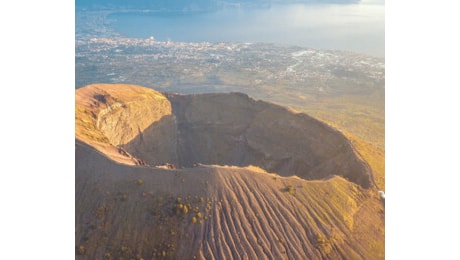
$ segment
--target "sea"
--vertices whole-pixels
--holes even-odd
[[[381,0],[364,0],[355,4],[299,4],[273,5],[263,8],[239,8],[234,6],[210,12],[176,11],[166,11],[143,10],[111,13],[108,18],[112,21],[111,26],[118,32],[127,37],[144,38],[152,37],[159,41],[190,42],[262,42],[293,46],[300,46],[321,49],[352,51],[377,57],[385,57],[385,2]]]

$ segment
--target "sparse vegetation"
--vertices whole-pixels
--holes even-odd
[[[118,251],[120,251],[120,255],[123,256],[128,257],[132,254],[131,249],[127,246],[121,246],[120,250]]]
[[[285,244],[285,240],[283,238],[279,238],[279,242],[284,246]]]
[[[110,252],[106,252],[105,254],[104,252],[103,259],[106,260],[112,260],[113,258],[112,259],[112,254]]]
[[[79,220],[88,221],[84,224],[80,223],[78,227],[84,226],[85,230],[79,232],[79,242],[86,244],[76,247],[76,255],[94,255],[93,249],[94,245],[107,251],[103,259],[110,259],[133,258],[138,251],[136,244],[122,244],[129,240],[130,233],[125,230],[134,227],[135,236],[146,240],[140,242],[139,248],[149,248],[148,259],[152,256],[152,247],[158,249],[155,253],[156,257],[174,258],[174,252],[179,238],[196,236],[196,230],[203,229],[189,224],[202,224],[211,217],[212,202],[203,194],[215,194],[215,186],[222,187],[219,182],[219,176],[212,180],[208,190],[202,190],[205,183],[202,179],[194,180],[195,176],[187,175],[187,181],[191,186],[195,184],[195,189],[186,190],[188,185],[177,185],[186,191],[178,197],[177,193],[154,193],[156,183],[164,183],[158,176],[149,177],[149,185],[136,188],[136,185],[145,185],[144,180],[133,178],[132,175],[122,181],[112,184],[108,178],[101,178],[109,183],[88,184],[92,193],[97,194],[97,204],[88,205],[89,199],[78,201],[80,209],[90,209],[90,214],[79,216]],[[254,205],[254,217],[249,220],[254,222],[261,221],[265,218],[263,213],[256,207],[259,202],[260,196],[275,194],[280,200],[275,199],[267,200],[265,206],[270,207],[272,202],[286,203],[286,209],[280,209],[281,212],[288,210],[295,216],[296,211],[290,208],[294,205],[300,209],[307,203],[312,208],[313,214],[304,208],[300,212],[306,215],[304,219],[309,223],[315,223],[322,228],[329,229],[328,225],[339,225],[343,232],[338,235],[345,237],[349,235],[354,239],[367,231],[367,227],[360,230],[358,235],[352,233],[358,225],[353,224],[365,222],[373,216],[362,214],[369,208],[375,209],[374,213],[383,211],[377,206],[370,203],[362,208],[363,202],[366,198],[365,190],[340,178],[337,187],[334,181],[314,181],[312,185],[306,181],[288,177],[279,177],[278,182],[271,182],[270,176],[266,174],[267,183],[261,182],[261,194],[250,194],[250,202],[244,205]],[[310,229],[308,235],[313,244],[322,252],[327,253],[333,249],[340,251],[338,244],[326,231],[312,239]],[[222,196],[219,192],[218,198],[212,198],[214,202],[220,200],[212,214],[216,214],[214,220],[219,219],[223,211],[228,211],[233,218],[236,212],[228,209],[239,201],[229,202],[229,197]],[[228,183],[235,188],[234,192],[237,199],[245,197],[238,195],[237,188],[240,180],[234,181],[230,179]],[[380,241],[376,239],[371,243],[377,253],[383,253]],[[171,177],[172,183],[177,184],[182,177],[175,172],[176,176]],[[250,184],[253,177],[249,172],[247,179],[249,189],[259,185]],[[276,241],[277,237],[282,245],[292,241],[285,241],[278,236],[269,241]],[[149,230],[148,234],[135,228],[136,225]],[[266,186],[276,187],[269,192],[263,193]],[[185,234],[180,231],[183,227],[189,230]],[[319,194],[313,200],[308,195]],[[127,200],[129,192],[129,203],[118,203]],[[331,218],[321,218],[331,213]],[[120,232],[114,232],[114,228],[120,228]],[[291,228],[285,228],[285,232],[290,232]],[[246,235],[244,231],[235,235]],[[110,187],[118,187],[109,192]],[[279,190],[289,194],[280,194]],[[276,177],[272,176],[273,181],[277,181]],[[274,228],[277,224],[269,223]],[[291,217],[289,211],[286,216]],[[289,195],[296,196],[292,199]],[[235,170],[231,173],[239,173]],[[239,178],[233,176],[227,178]],[[361,215],[361,219],[357,219]]]
[[[96,219],[103,219],[107,214],[109,210],[109,207],[105,204],[104,204],[100,206],[96,209],[95,217],[96,215]]]
[[[294,196],[296,192],[295,187],[294,189],[293,185],[289,184],[287,185],[286,185],[284,189],[281,190],[284,192],[290,193],[289,194]]]
[[[78,245],[77,247],[76,245],[76,254],[79,255],[85,255],[86,251],[86,247],[82,245]]]
[[[324,253],[327,254],[332,250],[332,246],[331,241],[324,236],[325,235],[317,234],[316,237],[315,243],[315,247],[320,250]]]
[[[124,192],[119,192],[117,196],[120,201],[127,201],[128,197],[128,195]]]
[[[186,205],[179,203],[180,204],[176,204],[175,207],[176,216],[182,216],[186,215],[189,211],[189,209],[188,205]]]

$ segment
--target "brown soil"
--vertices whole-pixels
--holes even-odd
[[[384,207],[377,196],[371,170],[344,135],[315,119],[266,102],[256,101],[243,94],[167,95],[140,86],[98,84],[76,90],[76,258],[101,259],[138,258],[201,259],[384,259]]]

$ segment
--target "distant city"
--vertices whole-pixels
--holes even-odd
[[[110,21],[105,18],[109,12],[98,11],[77,14],[77,22],[80,26],[76,31],[76,87],[96,82],[105,82],[109,83],[126,82],[164,89],[170,88],[176,89],[182,85],[193,84],[242,85],[287,84],[300,87],[315,87],[320,91],[332,90],[334,81],[340,81],[339,88],[351,85],[365,89],[384,88],[385,70],[384,59],[343,51],[322,50],[292,46],[283,46],[260,43],[212,43],[208,42],[190,43],[167,41],[157,41],[154,36],[144,39],[123,37],[109,27]],[[240,82],[230,76],[241,73],[246,75],[246,82]]]
[[[328,122],[334,122],[335,127],[346,130],[371,143],[384,147],[385,73],[385,59],[353,52],[261,43],[229,42],[191,42],[157,41],[154,35],[144,38],[125,37],[113,29],[112,22],[108,17],[113,11],[76,11],[75,72],[75,88],[95,83],[123,83],[140,85],[164,92],[185,94],[217,92],[241,92],[256,98],[287,106],[314,116]]]

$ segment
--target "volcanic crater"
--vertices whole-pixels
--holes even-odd
[[[82,140],[95,144],[96,148],[102,149],[102,144],[90,136],[98,131],[105,140],[104,145],[108,144],[117,147],[119,153],[131,159],[133,163],[151,166],[164,166],[178,168],[189,168],[198,165],[257,166],[269,172],[276,173],[282,176],[297,176],[304,179],[327,179],[337,174],[365,188],[371,187],[374,183],[371,169],[354,148],[348,139],[339,131],[305,114],[296,112],[278,105],[262,101],[257,101],[242,93],[218,93],[185,95],[175,94],[164,94],[137,86],[97,85],[87,89],[81,88],[77,94],[77,99],[88,105],[81,108],[95,120],[95,128],[87,128],[77,132]]]
[[[384,259],[384,207],[379,198],[373,179],[372,171],[347,138],[339,131],[307,115],[273,104],[253,99],[242,93],[214,93],[189,95],[165,94],[142,86],[119,84],[92,84],[76,90],[75,147],[75,226],[76,259]]]

